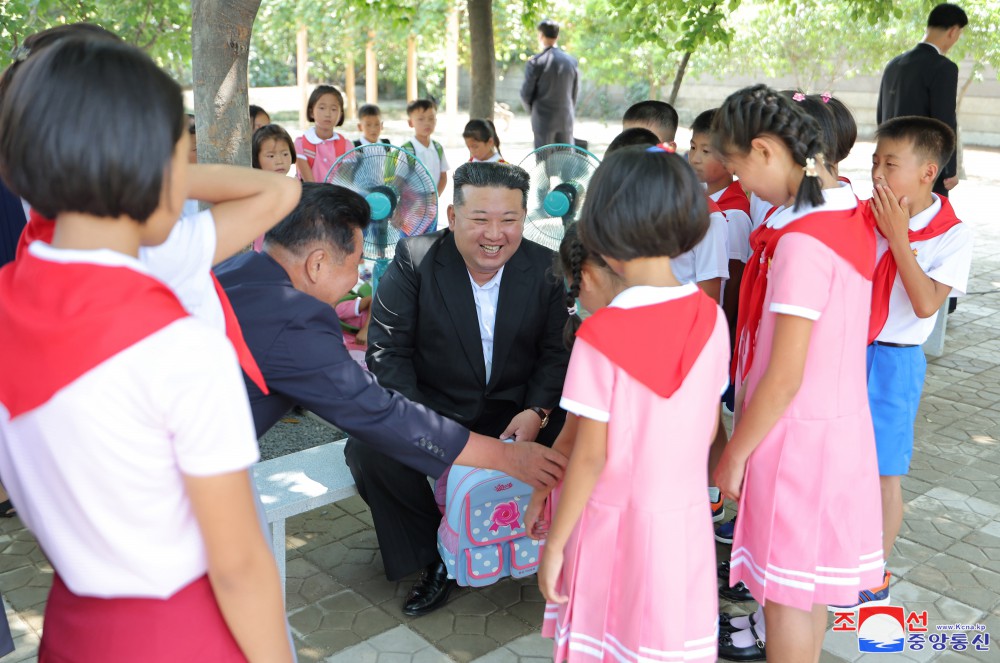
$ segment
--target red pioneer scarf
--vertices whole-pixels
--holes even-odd
[[[869,344],[876,339],[884,327],[888,317],[891,292],[898,270],[896,262],[891,250],[886,250],[877,263],[874,274],[871,313],[869,324],[868,340]],[[940,197],[941,209],[926,227],[918,231],[908,230],[908,240],[910,244],[927,240],[944,234],[961,222],[956,216],[952,206],[946,197]],[[865,201],[864,211],[872,226],[879,232],[870,209],[870,201]]]
[[[737,348],[732,360],[731,375],[741,381],[745,378],[752,364],[758,327],[763,314],[763,306],[767,285],[767,276],[772,258],[781,237],[790,232],[805,233],[820,241],[846,261],[866,279],[872,279],[875,252],[874,235],[870,225],[858,207],[854,209],[813,213],[795,220],[780,229],[771,228],[764,223],[751,233],[750,241],[753,252],[746,265],[741,283],[736,334]],[[740,376],[736,375],[737,365],[741,356],[745,358]]]
[[[724,210],[740,210],[750,216],[750,202],[739,181],[733,181],[730,186],[725,189],[717,202],[718,207]]]
[[[576,335],[607,357],[610,361],[661,397],[668,398],[680,387],[711,335],[717,321],[718,305],[699,289],[696,293],[666,302],[631,308],[607,307],[599,310],[584,321]],[[622,341],[622,332],[629,329],[627,342]]]

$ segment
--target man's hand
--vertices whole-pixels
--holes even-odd
[[[943,179],[943,184],[946,190],[950,190],[957,186],[959,181],[957,174],[956,176]]]
[[[880,232],[888,241],[890,246],[902,244],[909,248],[909,225],[910,215],[907,205],[908,201],[906,197],[897,200],[895,195],[888,186],[879,183],[874,189],[870,204],[872,212]]]
[[[503,445],[505,458],[504,465],[501,470],[537,489],[551,490],[562,478],[567,461],[566,457],[558,452],[533,442],[514,442]]]
[[[524,410],[514,417],[506,428],[504,432],[499,436],[501,440],[512,439],[519,441],[533,441],[537,439],[541,425],[541,420],[538,414],[532,410]]]

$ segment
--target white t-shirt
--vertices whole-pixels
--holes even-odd
[[[99,364],[54,394],[45,404],[12,420],[0,404],[0,472],[21,517],[34,534],[72,592],[89,596],[166,598],[207,571],[205,545],[184,486],[184,475],[209,476],[244,470],[258,460],[256,437],[241,373],[234,351],[226,337],[197,318],[187,317],[174,322]],[[35,241],[28,249],[40,259],[124,267],[149,273],[138,260],[110,251],[65,251]],[[27,498],[44,489],[45,498]]]
[[[409,144],[413,147],[414,154],[427,169],[433,180],[436,186],[441,174],[449,171],[449,165],[443,151],[439,155],[436,141],[431,139],[429,146],[425,146],[414,136],[409,140]]]
[[[751,254],[749,239],[750,234],[754,228],[753,224],[749,215],[743,211],[738,209],[722,210],[728,222],[727,226],[728,236],[728,256],[730,260],[737,260],[746,263]],[[718,202],[727,189],[723,189],[709,196],[713,201]]]
[[[752,191],[749,196],[750,206],[750,215],[752,223],[752,229],[755,229],[763,223],[768,213],[775,206],[770,203],[762,199],[754,193]]]
[[[971,263],[973,244],[973,233],[967,224],[961,222],[942,235],[924,241],[911,244],[918,264],[930,278],[952,288],[950,298],[965,295]],[[886,323],[876,340],[886,342],[917,345],[923,344],[932,333],[938,313],[928,318],[917,318],[898,272],[890,294],[889,311]],[[935,197],[932,205],[910,219],[909,228],[915,231],[925,228],[941,210],[941,202],[937,194],[931,194]],[[888,241],[880,234],[876,232],[877,260],[888,250]]]
[[[682,283],[696,283],[716,278],[728,279],[728,222],[723,214],[716,212],[710,214],[710,225],[705,237],[693,249],[678,256],[671,261],[671,268],[675,277]]]

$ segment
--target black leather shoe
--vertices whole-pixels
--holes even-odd
[[[437,561],[426,568],[421,577],[414,586],[404,602],[403,613],[409,616],[422,616],[435,610],[445,603],[451,591],[456,585],[455,580],[449,580],[446,567],[443,561]]]
[[[736,647],[733,643],[731,634],[724,634],[720,635],[719,640],[718,657],[726,660],[742,662],[751,661],[766,661],[765,643],[761,641],[752,624],[749,629],[756,642],[746,647]]]
[[[719,563],[717,567],[717,574],[718,578],[724,581],[728,587],[730,572],[730,561],[725,561]]]
[[[719,590],[719,596],[730,601],[737,602],[742,602],[755,600],[743,582],[738,582],[734,587],[721,587]]]
[[[749,615],[732,615],[727,612],[721,612],[719,615],[719,630],[720,634],[728,634],[742,629],[736,627],[732,625],[731,620],[738,617],[747,616],[749,620],[749,624],[752,626],[755,624],[754,619],[754,613],[750,613]]]

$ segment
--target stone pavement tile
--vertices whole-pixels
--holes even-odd
[[[985,612],[990,610],[1000,602],[1000,574],[974,565],[967,561],[945,553],[938,553],[923,564],[910,570],[906,576],[906,580],[916,585],[928,588]]]
[[[832,632],[828,630],[824,639],[823,646],[823,652],[830,654],[840,660],[852,663],[861,657],[861,653],[858,649],[858,640],[855,633]]]
[[[450,659],[435,648],[428,642],[405,626],[401,625],[349,648],[326,659],[327,663],[451,663]]]
[[[1000,572],[1000,523],[992,522],[982,528],[971,533],[944,551],[949,554],[995,572]]]
[[[835,654],[824,649],[821,652],[819,663],[848,663],[849,659],[843,658]]]
[[[337,582],[325,572],[307,560],[302,558],[287,560],[286,573],[286,610],[293,611],[311,604],[322,598],[335,594],[343,590],[344,586]]]
[[[909,518],[920,518],[924,519],[938,517],[953,521],[974,529],[981,528],[994,520],[994,515],[976,512],[978,510],[991,510],[997,506],[983,500],[942,488],[932,488],[930,491],[911,500],[905,505],[904,519]],[[968,504],[970,499],[978,499],[973,505]],[[941,494],[947,495],[948,499],[940,499]]]
[[[398,626],[399,622],[363,597],[348,588],[331,596],[324,598],[290,614],[289,621],[294,633],[306,647],[312,649],[321,656],[326,656],[374,637]]]
[[[460,663],[468,663],[496,649],[500,645],[494,640],[485,636],[452,634],[435,643],[436,647]]]
[[[894,581],[891,585],[890,590],[892,605],[902,605],[907,612],[913,612],[920,613],[926,610],[928,615],[928,623],[931,628],[936,624],[956,623],[969,624],[974,624],[985,615],[985,611],[941,594],[940,592],[914,584],[905,579]]]

